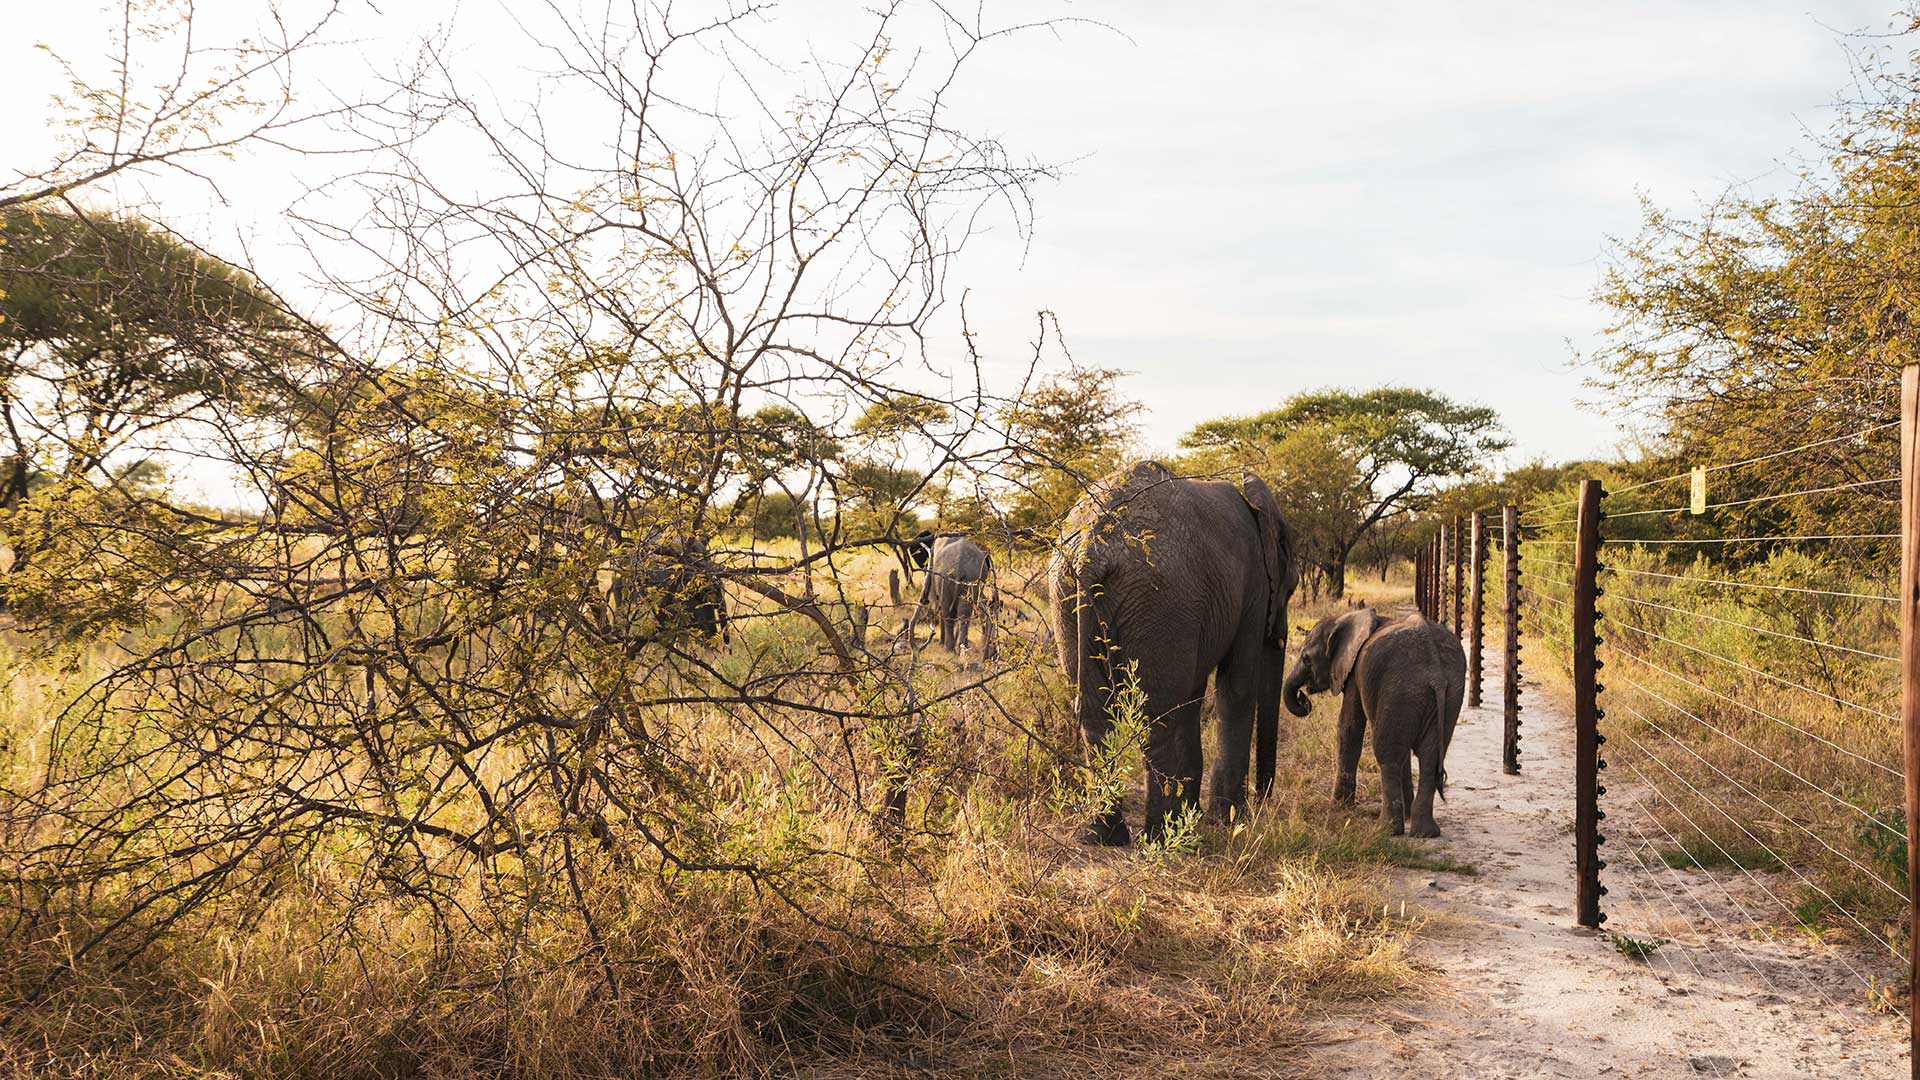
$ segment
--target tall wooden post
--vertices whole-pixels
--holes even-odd
[[[1486,535],[1484,511],[1476,510],[1471,513],[1469,537],[1470,541],[1467,612],[1467,670],[1466,705],[1476,708],[1482,704],[1483,630],[1484,602],[1483,594]]]
[[[1465,581],[1463,576],[1466,543],[1463,518],[1454,517],[1452,529],[1453,545],[1451,553],[1451,596],[1452,626],[1457,635],[1466,629],[1464,619]]]
[[[1422,615],[1426,615],[1426,549],[1424,543],[1416,552],[1414,558],[1414,601],[1418,612]]]
[[[1426,601],[1426,615],[1429,619],[1438,620],[1440,616],[1437,601],[1438,592],[1439,554],[1442,540],[1440,534],[1437,530],[1427,543],[1428,564]]]
[[[1446,581],[1447,568],[1450,564],[1450,546],[1452,539],[1450,525],[1444,522],[1440,527],[1436,551],[1435,598],[1436,613],[1434,619],[1446,625],[1450,606],[1447,600]]]
[[[1909,962],[1910,988],[1920,989],[1920,366],[1910,365],[1902,368],[1901,432],[1901,583],[1898,614],[1901,626],[1901,707],[1904,737],[1910,911]],[[1920,1080],[1920,993],[1910,993],[1910,1075]]]
[[[1503,772],[1515,775],[1519,774],[1520,712],[1520,608],[1519,547],[1521,540],[1516,506],[1508,505],[1502,508],[1505,628],[1503,671],[1504,717]]]
[[[1420,544],[1418,558],[1419,579],[1416,598],[1416,606],[1423,616],[1431,618],[1431,613],[1428,597],[1431,570],[1429,556],[1431,548],[1431,539]]]
[[[1576,913],[1578,925],[1598,929],[1607,917],[1598,908],[1605,889],[1599,882],[1599,872],[1604,866],[1597,852],[1604,839],[1598,828],[1605,815],[1598,807],[1598,770],[1605,767],[1598,750],[1605,738],[1599,734],[1598,684],[1597,585],[1600,509],[1603,492],[1600,481],[1589,478],[1581,482],[1572,583],[1572,674],[1576,744]]]

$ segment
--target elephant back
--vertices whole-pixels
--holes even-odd
[[[1114,554],[1149,534],[1157,522],[1160,510],[1149,496],[1153,490],[1176,481],[1176,477],[1164,463],[1147,458],[1093,483],[1068,516],[1055,560],[1091,581],[1104,575]]]

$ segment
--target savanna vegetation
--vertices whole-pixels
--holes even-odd
[[[871,1074],[925,1067],[1007,1073],[1228,1071],[1295,1050],[1314,1009],[1386,995],[1421,977],[1406,955],[1411,924],[1379,892],[1379,867],[1426,860],[1324,800],[1325,734],[1293,731],[1275,796],[1226,828],[1188,822],[1144,851],[1096,853],[1071,840],[1089,808],[1140,783],[1138,704],[1106,745],[1081,752],[1038,581],[1060,519],[1087,483],[1142,450],[1120,372],[1059,361],[1058,327],[1045,315],[1025,381],[992,387],[964,329],[941,351],[946,272],[983,214],[1025,228],[1030,193],[1051,169],[949,125],[942,94],[972,55],[1009,33],[931,5],[888,5],[796,82],[752,9],[696,25],[654,9],[591,18],[549,10],[524,26],[547,56],[545,129],[467,89],[436,40],[375,99],[343,101],[302,80],[303,64],[337,46],[334,7],[293,7],[255,33],[225,38],[190,5],[131,3],[105,58],[72,58],[63,152],[0,189],[0,416],[5,430],[0,656],[0,1064],[15,1075],[337,1076]],[[278,283],[239,248],[180,230],[142,185],[215,184],[213,164],[239,153],[285,154],[311,190],[288,215],[308,259],[300,281]],[[969,531],[996,552],[995,655],[918,649],[886,578],[909,570],[904,541],[925,526]],[[1458,410],[1438,396],[1396,392],[1333,407],[1350,458],[1327,483],[1375,519],[1387,441],[1436,439]],[[1323,479],[1261,455],[1284,435],[1265,421],[1257,432],[1206,443],[1208,471],[1257,460],[1303,492]],[[711,91],[735,96],[717,113],[685,102]],[[1455,450],[1423,482],[1470,466]]]
[[[883,4],[839,50],[790,66],[757,10],[580,14],[545,8],[521,27],[545,59],[536,116],[507,110],[431,38],[376,97],[344,101],[304,80],[305,61],[340,45],[332,5],[300,6],[228,40],[185,4],[132,2],[105,58],[69,58],[63,152],[0,187],[0,663],[0,1066],[19,1076],[878,1075],[933,1069],[999,1075],[1226,1074],[1297,1051],[1315,1014],[1417,984],[1409,922],[1380,886],[1390,864],[1460,870],[1331,803],[1331,724],[1286,721],[1274,794],[1224,827],[1186,820],[1162,842],[1119,853],[1076,844],[1078,824],[1114,794],[1136,799],[1146,716],[1122,693],[1115,739],[1083,749],[1049,630],[1044,561],[1086,483],[1147,451],[1123,371],[1072,362],[1044,313],[1021,379],[996,385],[946,275],[985,220],[1023,231],[1052,166],[956,126],[947,97],[972,58],[1010,35],[1068,28],[997,26],[935,4]],[[1898,68],[1834,132],[1832,159],[1793,200],[1717,204],[1697,223],[1654,209],[1602,290],[1619,321],[1590,370],[1645,419],[1647,449],[1624,461],[1490,468],[1511,443],[1492,410],[1419,387],[1311,391],[1195,427],[1168,460],[1188,476],[1265,475],[1302,542],[1296,627],[1352,602],[1408,604],[1407,558],[1438,520],[1513,501],[1546,523],[1585,474],[1621,488],[1806,442],[1813,451],[1715,475],[1714,514],[1618,517],[1609,538],[1702,541],[1614,553],[1609,618],[1722,656],[1616,633],[1617,769],[1655,768],[1631,747],[1669,738],[1698,756],[1699,802],[1646,803],[1669,836],[1649,844],[1676,865],[1806,866],[1804,923],[1823,933],[1889,933],[1897,910],[1849,869],[1905,873],[1889,835],[1898,784],[1846,757],[1896,763],[1885,611],[1859,596],[1889,591],[1893,383],[1908,351],[1915,81]],[[258,151],[316,171],[289,217],[306,262],[286,278],[170,218],[141,185],[214,184],[219,160]],[[969,532],[994,553],[994,654],[930,649],[909,621],[916,589],[905,543],[922,528]],[[1707,593],[1633,570],[1820,589]],[[1780,814],[1722,827],[1701,808],[1758,794]],[[1618,496],[1610,512],[1670,507],[1685,481]],[[1563,633],[1545,603],[1530,605],[1533,658]],[[1789,547],[1739,537],[1818,534],[1858,538]],[[1664,724],[1652,694],[1718,729]],[[1565,526],[1530,537],[1543,564]]]

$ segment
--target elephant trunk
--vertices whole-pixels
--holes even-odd
[[[1305,663],[1297,660],[1288,673],[1283,685],[1283,700],[1290,713],[1297,717],[1307,717],[1311,710],[1311,705],[1306,692],[1309,680],[1309,676]]]

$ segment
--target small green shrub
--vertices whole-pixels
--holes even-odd
[[[1626,934],[1612,933],[1608,936],[1617,952],[1633,960],[1644,963],[1663,946],[1669,943],[1669,939],[1659,938],[1636,938]]]

